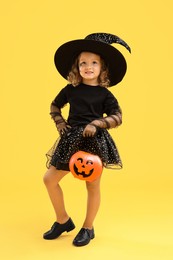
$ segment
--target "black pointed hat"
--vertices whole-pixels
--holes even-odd
[[[121,52],[111,45],[113,43],[117,43],[123,45],[131,53],[130,47],[121,39],[117,36],[111,34],[105,33],[94,33],[85,37],[85,39],[80,39],[67,42],[60,46],[57,50],[54,57],[55,65],[59,73],[66,79],[77,56],[82,52],[91,52],[99,55],[103,58],[106,63],[108,67],[109,71],[110,86],[113,86],[119,83],[123,78],[126,72],[127,68],[126,60],[125,59]]]

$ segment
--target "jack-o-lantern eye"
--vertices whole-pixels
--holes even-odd
[[[88,164],[89,164],[93,165],[93,161],[89,160],[85,163]]]
[[[77,161],[80,161],[82,164],[83,160],[82,158],[78,158]]]
[[[75,177],[81,180],[90,181],[90,182],[95,180],[98,176],[99,177],[102,172],[103,165],[100,159],[97,155],[90,154],[86,152],[82,151],[80,151],[72,155],[69,163],[69,167],[71,172],[74,176]]]

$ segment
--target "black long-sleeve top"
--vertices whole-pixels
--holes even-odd
[[[73,85],[69,84],[61,90],[54,100],[53,105],[60,109],[64,107],[64,105],[68,103],[70,104],[69,115],[67,120],[69,125],[73,127],[78,126],[85,125],[91,122],[96,119],[102,118],[104,114],[108,115],[114,115],[117,113],[122,113],[117,100],[111,92],[106,88],[99,86],[93,86],[87,85],[83,83],[75,87]]]

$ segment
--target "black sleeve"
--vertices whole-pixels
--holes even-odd
[[[64,105],[68,103],[67,96],[67,86],[63,88],[58,94],[55,98],[53,102],[52,102],[54,106],[58,107],[60,109],[64,107]]]
[[[104,105],[104,113],[108,114],[107,115],[107,116],[114,115],[118,113],[122,114],[121,113],[121,109],[119,105],[117,100],[111,92],[109,91],[105,100]]]

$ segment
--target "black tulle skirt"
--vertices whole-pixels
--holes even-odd
[[[47,157],[47,167],[48,169],[51,165],[55,167],[60,170],[65,170],[69,171],[69,160],[73,154],[79,151],[84,151],[93,154],[98,155],[102,161],[104,167],[108,168],[117,169],[122,169],[122,162],[118,151],[114,141],[111,136],[106,129],[98,129],[98,130],[94,137],[83,137],[82,132],[83,134],[84,127],[80,126],[81,127],[74,127],[69,129],[67,133],[65,133],[62,137],[57,139],[57,140],[53,146],[46,155]]]

